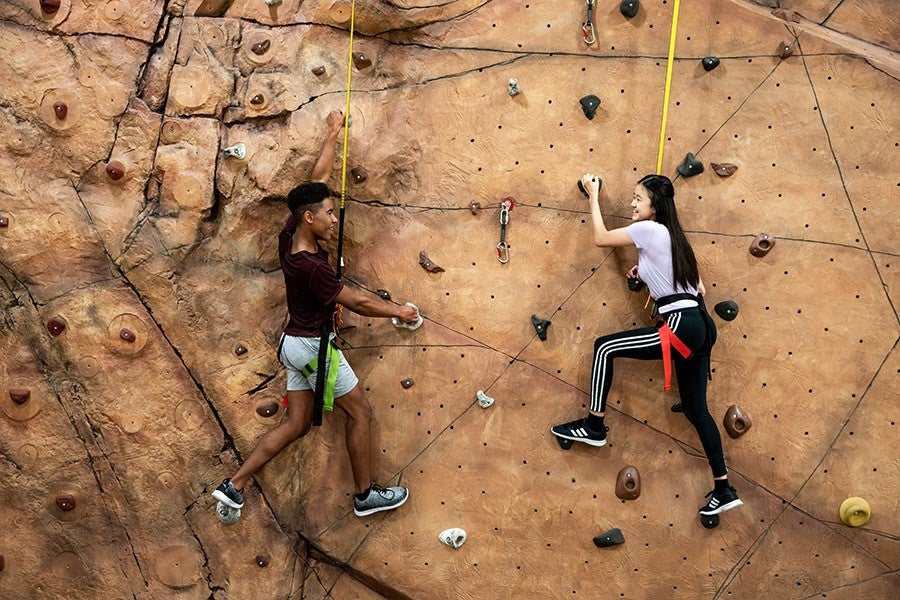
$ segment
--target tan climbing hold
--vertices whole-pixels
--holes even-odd
[[[163,471],[157,476],[156,481],[157,484],[161,489],[166,491],[174,489],[177,482],[177,478],[174,473],[167,471]]]
[[[51,561],[50,570],[62,583],[71,583],[77,580],[84,575],[84,567],[81,558],[73,552],[62,552]]]
[[[638,498],[641,493],[641,482],[639,474],[636,468],[632,466],[625,466],[618,474],[616,483],[615,492],[617,497],[624,500],[630,500]]]
[[[209,98],[213,88],[208,70],[202,67],[191,65],[180,69],[176,65],[172,73],[170,84],[170,94],[177,104],[189,109],[195,109],[205,104]]]
[[[15,453],[16,461],[22,465],[35,465],[40,455],[39,449],[35,446],[31,444],[24,444],[19,447]]]
[[[730,437],[736,439],[742,436],[752,425],[751,419],[743,412],[739,406],[735,405],[731,405],[726,412],[723,422],[725,428]]]
[[[849,497],[841,505],[839,511],[840,517],[843,523],[852,527],[859,527],[865,525],[868,521],[871,515],[871,510],[869,504],[865,499],[858,497]]]
[[[126,412],[120,416],[120,426],[125,432],[131,434],[136,433],[143,428],[143,418],[138,414],[134,412]]]
[[[174,175],[172,183],[172,193],[179,207],[187,209],[196,208],[206,205],[206,195],[204,191],[207,187],[207,182],[198,175],[179,173]]]
[[[121,85],[114,83],[109,83],[94,87],[95,105],[99,113],[108,118],[113,118],[119,116],[127,109],[130,96],[129,91]]]
[[[191,400],[185,400],[178,404],[174,411],[174,419],[175,425],[179,430],[186,431],[191,431],[200,427],[206,420],[205,410],[199,403]]]
[[[329,10],[329,15],[335,23],[342,24],[349,22],[351,18],[351,6],[348,2],[340,1],[334,3]]]
[[[200,579],[200,562],[194,551],[184,545],[174,545],[163,549],[156,561],[155,568],[156,575],[162,583],[174,589],[182,589],[193,585]]]
[[[184,129],[184,125],[180,121],[173,119],[169,119],[164,121],[161,128],[161,142],[164,144],[171,144],[179,141],[182,137]]]
[[[106,19],[112,21],[119,21],[124,16],[127,7],[124,3],[118,0],[111,0],[107,2],[102,11],[103,14]]]
[[[149,338],[149,328],[139,316],[129,313],[123,313],[113,318],[107,328],[107,339],[110,349],[117,353],[132,356],[138,354],[145,346]]]

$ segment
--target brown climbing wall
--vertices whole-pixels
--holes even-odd
[[[723,439],[732,479],[745,503],[709,531],[696,518],[710,475],[692,427],[668,408],[678,393],[662,393],[660,364],[621,364],[610,400],[610,445],[561,451],[547,428],[585,412],[593,339],[600,334],[647,324],[646,295],[629,292],[623,276],[636,254],[593,248],[576,179],[591,170],[605,179],[600,202],[610,226],[627,224],[632,186],[656,166],[672,0],[645,0],[630,20],[613,0],[595,2],[595,44],[582,42],[583,0],[358,1],[348,168],[362,167],[369,176],[348,182],[345,254],[349,284],[418,304],[427,322],[415,333],[359,317],[343,343],[374,409],[375,477],[410,486],[411,500],[394,513],[359,520],[350,509],[351,475],[338,414],[270,462],[248,489],[242,518],[230,527],[218,522],[209,493],[281,418],[284,375],[272,353],[286,313],[274,239],[287,213],[280,198],[309,172],[324,134],[324,116],[345,102],[350,0],[6,1],[0,7],[0,488],[0,598],[422,598],[895,597],[899,594],[897,397],[900,381],[897,189],[900,184],[900,63],[896,11],[889,0],[699,0],[681,5],[663,169],[671,177],[689,151],[707,167],[703,174],[675,180],[680,215],[700,260],[710,306],[731,299],[741,310],[734,321],[720,320],[708,401],[718,421],[736,404],[754,423],[741,437]],[[851,495],[867,499],[873,516],[859,529],[842,525],[837,508]],[[514,197],[507,235],[510,263],[497,262],[500,200]],[[616,475],[629,465],[640,475],[639,498],[616,498]],[[437,534],[451,526],[465,529],[469,539],[456,551],[439,543]],[[626,544],[598,550],[590,540],[616,527]],[[764,231],[778,241],[764,257],[751,256],[749,246]],[[578,100],[591,93],[602,99],[594,119],[586,120]],[[552,320],[546,341],[538,340],[530,315]],[[417,263],[422,250],[445,271],[430,274]],[[717,177],[711,162],[737,165],[730,177]],[[486,409],[475,401],[479,388],[496,400]],[[710,55],[721,63],[708,72],[700,60]],[[243,143],[242,158],[222,152]]]

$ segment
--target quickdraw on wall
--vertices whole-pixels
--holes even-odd
[[[595,0],[586,0],[587,8],[587,12],[585,20],[582,25],[582,36],[585,44],[590,45],[596,42],[593,21],[593,11]]]
[[[514,200],[511,196],[501,200],[500,207],[501,207],[499,221],[500,219],[500,240],[497,246],[498,260],[501,264],[506,264],[509,260],[509,248],[506,242],[506,230],[509,220],[509,213],[514,206]]]

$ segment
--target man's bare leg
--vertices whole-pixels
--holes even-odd
[[[372,482],[371,477],[371,407],[358,385],[348,393],[335,399],[335,405],[346,413],[346,434],[345,439],[357,494],[361,493],[369,488]]]

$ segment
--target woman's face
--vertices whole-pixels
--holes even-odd
[[[631,206],[633,210],[632,221],[637,221],[654,220],[657,211],[652,207],[649,192],[642,184],[637,184],[634,190],[634,194]]]

